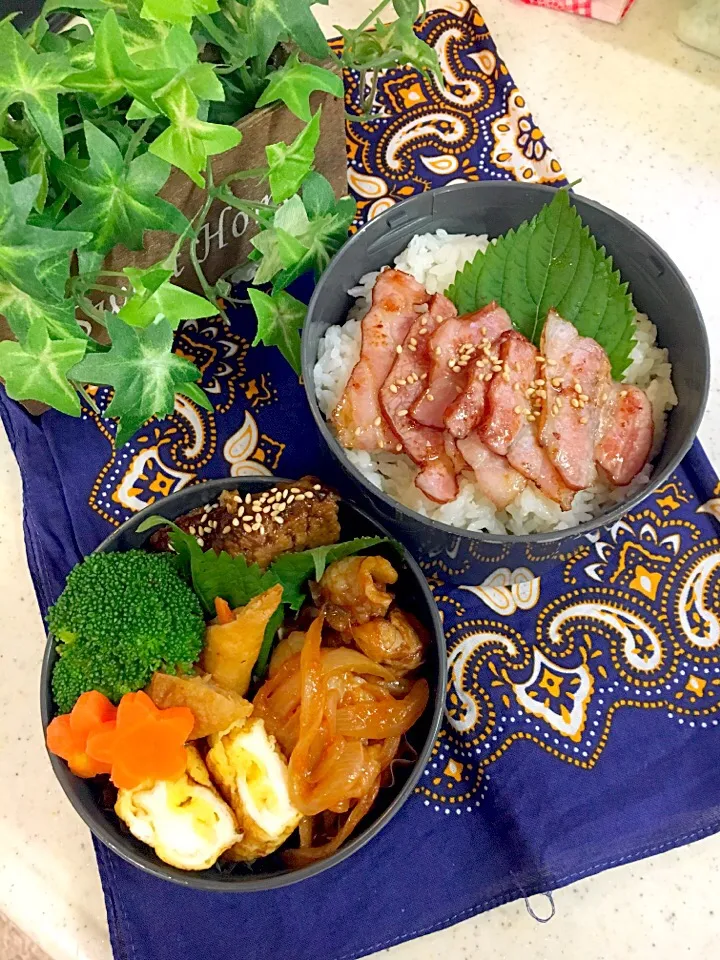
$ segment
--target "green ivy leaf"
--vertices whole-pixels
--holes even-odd
[[[167,93],[174,84],[184,80],[199,100],[223,100],[224,90],[212,64],[207,62],[198,62],[198,49],[194,39],[184,28],[175,25],[171,27],[167,36],[161,44],[157,44],[136,52],[133,58],[136,63],[149,70],[163,70],[168,68],[173,70],[173,79],[163,93]],[[128,114],[129,120],[154,114],[143,105],[133,105],[133,115]]]
[[[28,174],[40,176],[40,185],[34,203],[35,209],[40,212],[44,209],[48,194],[48,189],[49,185],[47,165],[48,153],[45,143],[41,138],[37,138],[31,145],[26,153]]]
[[[311,120],[310,95],[315,91],[325,91],[339,98],[343,98],[344,90],[342,78],[326,69],[312,64],[300,63],[297,54],[293,54],[282,68],[271,74],[269,83],[255,106],[260,107],[281,100],[297,117],[306,122]]]
[[[135,327],[146,327],[159,318],[166,318],[174,331],[182,320],[206,318],[217,315],[218,311],[217,305],[198,295],[174,285],[170,281],[173,272],[156,266],[143,270],[129,267],[124,269],[133,286],[134,292],[121,309],[118,315],[125,323]]]
[[[96,29],[93,48],[95,65],[86,70],[70,74],[63,82],[68,89],[86,92],[92,95],[100,107],[106,106],[129,94],[152,111],[157,109],[153,95],[175,79],[175,71],[171,66],[158,69],[147,69],[139,65],[128,52],[118,19],[114,11],[110,10]]]
[[[58,113],[58,94],[63,91],[62,82],[70,71],[69,62],[62,56],[54,53],[40,54],[36,53],[8,19],[0,23],[0,49],[2,53],[0,60],[0,112],[4,117],[10,104],[19,102],[23,104],[31,120],[50,150],[60,157],[64,155],[63,136]]]
[[[538,345],[549,308],[555,308],[563,318],[575,325],[581,335],[593,338],[608,352],[614,378],[619,379],[629,364],[634,341],[634,309],[631,296],[604,249],[599,247],[570,201],[569,190],[561,189],[537,215],[497,240],[459,271],[447,293],[461,314],[474,311],[494,301],[507,310],[516,328]]]
[[[10,186],[5,166],[0,159],[0,280],[41,301],[62,297],[62,278],[69,275],[70,253],[90,239],[89,233],[63,232],[29,225],[27,220],[41,184],[39,176],[29,177]],[[49,283],[47,263],[52,263],[53,284]]]
[[[271,296],[251,286],[248,293],[257,318],[257,332],[252,346],[262,343],[267,346],[277,346],[285,358],[299,376],[301,372],[300,353],[301,344],[299,332],[302,328],[307,311],[307,306],[282,290]]]
[[[189,29],[192,24],[193,17],[202,14],[209,14],[219,11],[217,0],[144,0],[140,15],[145,19],[163,21],[180,25]]]
[[[46,0],[42,8],[41,15],[46,16],[50,13],[59,10],[71,10],[87,12],[92,11],[106,11],[108,4],[100,0]]]
[[[329,185],[320,174],[311,173],[303,186],[303,199],[296,195],[283,203],[275,214],[272,223],[253,237],[251,241],[256,250],[263,255],[255,280],[258,285],[272,279],[274,292],[283,289],[303,274],[311,270],[318,276],[325,269],[331,258],[347,238],[347,231],[355,215],[355,201],[348,196],[336,201]]]
[[[282,142],[266,146],[266,155],[269,171],[268,176],[272,198],[275,203],[281,203],[294,195],[313,166],[316,148],[320,135],[321,108],[317,112],[289,146]]]
[[[251,34],[256,44],[260,61],[265,63],[278,42],[292,39],[298,47],[310,56],[320,60],[330,55],[330,50],[322,31],[311,11],[312,0],[247,0],[246,6]],[[319,0],[326,5],[329,0]]]
[[[25,343],[31,329],[39,325],[45,329],[50,339],[60,339],[71,338],[86,339],[83,331],[76,321],[73,302],[64,298],[56,302],[48,299],[38,300],[20,290],[12,284],[4,280],[0,280],[0,312],[7,320],[11,330],[21,344]]]
[[[68,372],[81,361],[86,349],[86,340],[69,338],[59,340],[51,340],[42,324],[33,324],[23,344],[8,340],[0,343],[0,375],[4,380],[8,396],[19,401],[33,400],[45,403],[64,413],[73,416],[80,416],[80,403],[75,389],[68,379]]]
[[[145,328],[130,327],[115,315],[108,313],[106,326],[111,339],[111,348],[107,353],[88,355],[71,371],[71,376],[78,382],[112,386],[115,394],[104,415],[115,418],[119,420],[115,441],[116,446],[122,446],[152,416],[163,417],[172,412],[176,392],[186,393],[200,378],[200,371],[189,361],[172,353],[173,333],[170,323],[164,319],[155,321]],[[211,410],[211,403],[198,387],[192,397],[206,409]]]
[[[82,202],[59,225],[61,230],[87,230],[93,235],[86,249],[94,255],[91,259],[84,250],[80,257],[81,270],[96,262],[120,242],[132,251],[142,249],[145,230],[165,230],[182,233],[188,225],[187,219],[175,206],[156,196],[168,178],[170,171],[169,165],[148,152],[126,164],[115,142],[91,123],[85,122],[85,134],[90,161],[84,170],[65,163],[58,171],[59,178]]]
[[[171,124],[149,147],[150,152],[182,170],[200,187],[206,186],[202,174],[208,157],[232,149],[243,139],[241,133],[234,127],[206,122],[198,118],[199,102],[188,83],[181,82],[176,84],[161,101],[161,106],[171,120]]]

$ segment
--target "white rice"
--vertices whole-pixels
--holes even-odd
[[[576,494],[571,509],[564,511],[530,484],[501,512],[479,491],[469,470],[461,476],[459,495],[450,503],[438,504],[425,497],[413,483],[419,469],[406,455],[383,452],[372,453],[349,450],[347,456],[371,483],[408,507],[425,516],[456,527],[499,534],[518,534],[567,529],[598,516],[629,497],[648,483],[652,470],[650,462],[627,487],[615,487],[599,479],[594,486]],[[376,272],[363,276],[349,292],[356,300],[344,325],[331,325],[320,344],[314,373],[318,403],[323,413],[328,417],[339,400],[360,353],[361,337],[361,320],[369,308],[372,289],[378,276]],[[485,250],[489,243],[488,236],[453,235],[439,229],[435,234],[417,235],[395,260],[395,266],[413,276],[431,293],[442,292],[451,284],[457,271],[480,250]],[[653,457],[659,452],[664,439],[667,411],[678,403],[671,379],[672,368],[666,350],[656,345],[657,331],[646,315],[638,313],[636,317],[635,346],[623,381],[645,389],[652,405],[655,430]]]

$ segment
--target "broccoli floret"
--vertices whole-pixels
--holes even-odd
[[[201,606],[197,597],[180,577],[173,556],[133,550],[123,553],[93,554],[73,569],[57,602],[48,612],[48,629],[60,642],[52,680],[54,698],[61,712],[69,712],[81,693],[95,688],[117,702],[124,693],[142,689],[158,669],[172,672],[188,670],[199,657],[205,626]]]

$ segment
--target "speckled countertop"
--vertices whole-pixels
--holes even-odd
[[[720,346],[717,224],[720,220],[720,61],[683,46],[671,33],[682,0],[638,0],[623,25],[616,27],[503,0],[484,0],[480,6],[504,58],[571,179],[582,177],[581,192],[617,210],[649,232],[670,253],[693,286],[705,317],[712,346]],[[17,468],[4,435],[0,439],[0,574],[4,591],[0,620],[0,908],[55,960],[106,960],[110,954],[102,895],[89,835],[64,798],[44,756],[38,710],[39,665],[45,639],[25,561],[21,524],[21,492]],[[682,849],[610,871],[556,892],[556,918],[542,927],[530,918],[522,902],[505,906],[453,928],[389,950],[395,960],[493,956],[497,960],[602,960],[641,957],[672,960],[688,955],[705,960],[716,954],[720,933],[720,904],[717,897],[720,868],[720,837],[713,837]],[[717,363],[701,439],[714,462],[720,465],[720,375]],[[333,0],[329,7],[316,7],[324,24],[359,22],[370,8],[369,0]],[[537,912],[543,916],[548,903],[538,897]]]

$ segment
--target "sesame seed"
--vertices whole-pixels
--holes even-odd
[[[251,533],[253,529],[252,525],[248,523],[244,523],[246,524],[243,524],[243,528],[246,533]]]
[[[425,372],[420,376],[420,380],[423,381],[427,380],[428,376],[428,374],[429,373]]]
[[[536,396],[542,398],[542,399],[546,399],[547,395],[546,391],[543,389],[538,389],[536,392]]]
[[[411,352],[416,352],[418,346],[411,344],[408,345],[408,350]]]
[[[579,395],[579,399],[584,403],[588,402],[589,398],[589,396],[583,393]]]
[[[417,340],[415,337],[411,337],[409,341],[409,343],[413,345],[417,345]]]
[[[231,526],[230,525],[226,525],[223,529],[222,531],[223,535],[224,535],[228,534],[231,530]]]
[[[395,394],[398,392],[398,388],[396,384],[392,383],[389,388],[391,392]]]
[[[197,540],[198,545],[202,547],[203,545],[204,547],[204,540],[202,537],[198,537]]]
[[[240,525],[240,520],[236,518],[235,517],[232,521],[232,526],[237,527]]]
[[[552,378],[551,382],[553,387],[557,388],[561,386],[562,384],[562,379],[558,377],[554,377],[556,378]]]
[[[384,441],[381,438],[378,442],[378,445],[380,449],[384,449],[385,445]]]
[[[252,531],[254,532],[258,532],[261,528],[261,523],[258,521],[252,525]]]
[[[355,436],[359,436],[362,432],[362,427],[356,427],[355,432]]]
[[[513,385],[513,389],[516,393],[517,392],[521,390],[521,386],[520,382],[516,381]]]
[[[577,382],[575,382],[574,387],[575,392],[579,393],[579,394],[583,393],[581,385]]]
[[[552,411],[553,415],[557,416],[559,412],[559,408],[556,402],[552,407]]]
[[[426,396],[427,401],[430,402],[434,401],[434,395],[430,393],[427,393]]]
[[[241,506],[238,508],[237,515],[238,517],[242,517],[244,514],[244,508],[245,507]]]
[[[195,526],[191,526],[188,528],[188,532],[192,535],[195,535],[196,531],[196,530]]]
[[[518,405],[514,407],[514,412],[517,416],[518,415],[522,413],[522,406]]]
[[[580,404],[579,400],[573,397],[571,400],[571,403],[574,408],[579,408]]]
[[[441,348],[439,346],[435,348],[435,354],[438,356],[440,356],[442,352]]]
[[[409,412],[408,409],[402,409],[398,411],[398,416],[403,417],[407,416]]]
[[[301,493],[300,493],[295,496],[296,501],[304,501],[305,498],[305,494]]]
[[[295,497],[294,495],[290,495],[287,500],[286,502],[288,506],[295,501]]]
[[[501,375],[503,380],[506,382],[510,382],[510,375],[508,371],[504,370]]]
[[[588,417],[586,416],[584,416],[580,418],[580,423],[582,424],[586,424],[588,421]]]
[[[488,327],[484,326],[482,327],[481,328],[481,335],[484,336],[487,334],[487,328]]]
[[[526,418],[528,422],[533,422],[537,419],[536,418],[535,414],[531,413],[527,414]]]
[[[297,487],[291,487],[290,490],[291,494],[297,494],[301,493],[301,489]]]
[[[312,499],[314,496],[313,492],[311,491],[306,491],[305,495],[305,499]]]
[[[621,390],[620,393],[620,397],[624,397],[623,398],[627,396],[628,392],[627,390]]]
[[[241,503],[242,501],[242,497],[238,495],[234,495],[233,500],[237,503]]]
[[[427,332],[428,332],[426,327],[424,327],[419,330],[419,335],[423,336],[427,334]]]
[[[495,363],[492,367],[492,371],[495,372],[501,372],[503,368],[501,364]]]
[[[282,491],[282,496],[283,500],[286,500],[288,498],[289,492],[287,488]]]
[[[252,498],[251,494],[248,493],[245,497],[245,504],[250,504],[252,500]]]
[[[275,519],[276,523],[280,525],[283,525],[285,521],[284,520],[282,517],[278,516]]]
[[[486,382],[487,382],[491,381],[493,376],[492,373],[487,373],[484,378]]]
[[[476,360],[475,363],[476,367],[480,368],[484,366],[484,362],[481,360]]]
[[[396,348],[396,352],[398,355],[403,353],[403,346],[398,344]]]
[[[263,514],[267,514],[270,513],[271,509],[271,507],[270,506],[266,506],[262,508],[262,512]]]
[[[379,416],[377,417],[376,417],[374,421],[374,426],[380,426],[381,422],[381,417]]]
[[[398,443],[395,448],[396,452],[401,453],[403,448],[401,443]]]
[[[266,532],[266,530],[264,526],[262,525],[260,525],[259,530],[260,534],[264,536]]]
[[[320,483],[313,485],[313,490],[317,491],[321,491],[322,489],[322,487]]]
[[[541,378],[535,380],[535,384],[541,387],[545,385],[545,380]]]
[[[405,386],[407,381],[405,380],[407,379],[402,378],[397,381],[397,384],[400,386]]]

